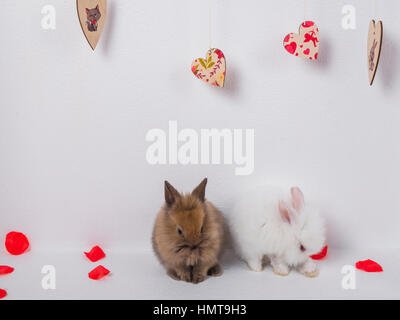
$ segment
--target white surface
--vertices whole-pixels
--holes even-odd
[[[194,78],[190,71],[191,60],[204,55],[208,47],[208,5],[186,0],[158,1],[109,0],[108,20],[102,38],[94,54],[90,49],[80,29],[74,0],[1,0],[0,9],[0,241],[11,230],[22,231],[29,236],[34,250],[31,256],[21,257],[21,270],[11,277],[0,281],[10,287],[10,297],[133,297],[141,298],[198,296],[225,298],[229,295],[252,298],[268,296],[322,295],[364,297],[395,295],[399,254],[393,249],[393,258],[384,264],[389,271],[361,282],[359,292],[342,292],[338,278],[341,264],[353,261],[352,250],[372,248],[377,256],[400,245],[399,151],[400,121],[399,42],[400,36],[399,1],[391,0],[379,5],[378,17],[384,20],[384,36],[382,57],[374,86],[369,88],[366,63],[366,40],[369,21],[373,16],[372,1],[308,0],[308,14],[320,27],[321,49],[319,62],[311,63],[289,56],[281,46],[286,33],[296,32],[303,17],[302,1],[214,0],[212,45],[223,50],[227,59],[227,80],[225,89],[212,88]],[[167,179],[180,190],[191,190],[206,175],[209,179],[207,195],[229,218],[230,197],[244,184],[254,180],[285,181],[301,186],[306,196],[319,200],[329,222],[329,246],[343,250],[330,262],[323,263],[326,270],[318,280],[308,280],[295,276],[278,280],[269,273],[258,275],[245,272],[245,268],[237,266],[227,270],[224,277],[197,287],[172,282],[166,279],[150,254],[136,253],[142,243],[148,243],[155,215],[163,200],[163,180]],[[150,166],[146,161],[146,134],[152,127],[167,130],[168,120],[177,120],[179,128],[255,128],[255,170],[252,176],[236,177],[233,165],[185,166],[178,165]],[[85,276],[91,265],[63,252],[81,252],[93,243],[133,253],[129,256],[115,256],[110,263],[115,274],[112,280],[99,284],[88,281]],[[39,266],[54,260],[65,266],[59,268],[59,288],[56,293],[44,293],[39,287]],[[41,7],[52,3],[57,11],[57,29],[53,31],[41,29]],[[357,30],[342,30],[342,5],[355,4],[357,15]],[[65,273],[68,263],[77,269],[71,274]],[[49,251],[48,257],[38,255],[43,250]]]
[[[8,290],[8,299],[400,299],[398,287],[400,280],[400,260],[398,252],[387,250],[378,252],[369,250],[369,252],[330,250],[326,259],[319,262],[320,274],[317,278],[306,278],[294,270],[286,277],[275,276],[269,266],[261,273],[250,271],[245,264],[239,261],[228,252],[223,262],[224,274],[217,278],[209,278],[203,283],[196,285],[173,280],[169,278],[150,252],[142,250],[129,253],[109,251],[106,258],[96,263],[91,263],[79,252],[45,254],[32,252],[20,257],[2,256],[0,262],[6,262],[16,267],[14,274],[0,278],[0,287]],[[344,290],[341,285],[343,276],[341,272],[343,265],[353,265],[357,260],[371,258],[379,262],[384,268],[384,273],[367,273],[356,270],[356,290]],[[41,269],[44,264],[55,265],[57,277],[56,290],[43,290],[41,286]],[[106,266],[113,274],[100,281],[89,280],[87,273],[99,264]]]

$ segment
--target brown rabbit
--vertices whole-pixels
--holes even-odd
[[[221,214],[214,206],[214,205],[205,199],[205,190],[208,179],[204,179],[199,186],[195,188],[191,194],[180,194],[172,185],[165,181],[165,204],[159,212],[154,225],[152,240],[154,252],[167,270],[167,274],[173,279],[196,283],[204,281],[207,275],[218,276],[222,275],[222,270],[218,262],[219,255],[222,249],[223,233],[223,219]]]

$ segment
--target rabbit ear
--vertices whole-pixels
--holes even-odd
[[[303,208],[304,204],[304,196],[301,190],[297,187],[293,187],[291,188],[292,202],[293,206],[298,212]]]
[[[167,181],[165,181],[165,185],[164,189],[165,193],[165,200],[168,205],[171,205],[175,202],[176,198],[180,197],[180,195],[178,191]]]
[[[290,212],[289,214],[289,209],[285,202],[281,201],[279,201],[279,209],[281,216],[285,222],[291,223]]]
[[[192,195],[197,197],[198,198],[202,201],[206,200],[205,199],[205,190],[207,182],[207,178],[206,178],[192,191]]]

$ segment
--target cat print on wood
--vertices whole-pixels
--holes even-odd
[[[98,21],[100,20],[101,16],[100,9],[99,11],[99,6],[98,4],[95,8],[91,9],[86,8],[87,19],[86,23],[87,25],[88,31],[92,32],[96,32],[98,28]]]
[[[92,50],[95,50],[103,30],[104,30],[107,13],[107,0],[76,0],[77,6],[77,11],[80,24],[83,32]]]

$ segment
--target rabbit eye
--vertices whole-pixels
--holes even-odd
[[[301,243],[300,245],[300,249],[303,253],[304,251],[305,253],[306,249]]]
[[[183,236],[183,231],[179,228],[177,228],[177,232],[182,238]]]

